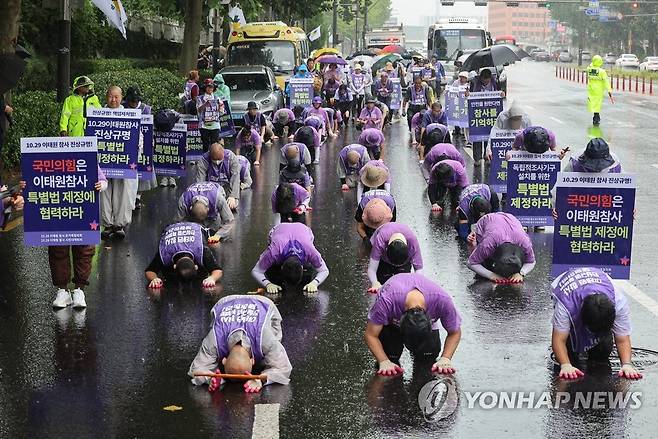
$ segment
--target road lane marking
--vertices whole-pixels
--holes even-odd
[[[526,108],[530,110],[533,110],[534,112],[535,108],[535,107],[529,105],[525,105]]]
[[[658,303],[653,299],[647,295],[638,288],[626,280],[613,280],[613,283],[618,286],[628,295],[654,315],[658,317]]]
[[[651,166],[658,169],[658,164],[652,164]]]
[[[271,404],[256,404],[255,409],[254,420],[252,432],[252,439],[279,439],[279,416],[280,404],[276,403]]]
[[[641,115],[656,119],[658,119],[658,116],[651,114],[650,114],[648,110],[646,111],[642,111],[631,108],[628,110]]]
[[[551,116],[549,118],[557,123],[564,125],[566,123],[562,121],[561,120]]]

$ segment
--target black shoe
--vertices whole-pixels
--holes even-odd
[[[144,205],[140,198],[137,198],[135,204],[135,210],[141,209],[143,206]]]
[[[116,239],[124,239],[126,236],[126,234],[123,227],[119,227],[115,229],[112,237]]]
[[[114,231],[113,227],[105,227],[103,231],[101,233],[101,239],[104,240],[108,240],[112,238],[115,232]]]

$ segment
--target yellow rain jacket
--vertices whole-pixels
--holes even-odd
[[[94,95],[84,98],[78,94],[74,93],[66,98],[64,102],[59,124],[59,132],[67,131],[68,136],[84,136],[85,125],[86,121],[85,112],[86,107],[94,107],[101,108],[101,105],[98,96]]]
[[[610,82],[608,79],[607,72],[600,67],[603,65],[603,60],[600,55],[595,55],[587,69],[588,81],[588,110],[592,113],[600,113],[605,94],[610,93],[612,90]]]

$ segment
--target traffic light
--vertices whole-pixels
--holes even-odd
[[[639,3],[637,2],[633,2],[632,4],[632,8],[637,9],[639,7]]]

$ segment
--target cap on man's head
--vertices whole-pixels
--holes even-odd
[[[247,105],[247,110],[256,109],[258,109],[258,106],[256,102],[254,101],[249,101]]]
[[[322,104],[322,98],[320,96],[316,96],[312,99],[312,103],[315,104],[317,103]]]
[[[458,76],[461,77],[467,78],[468,80],[469,76],[469,72],[465,71],[461,71]]]
[[[519,273],[523,265],[524,254],[523,249],[519,246],[508,242],[502,244],[497,247],[492,257],[493,262],[492,267],[493,272],[503,277],[507,278],[515,274]]]
[[[354,70],[360,70],[362,69],[362,65],[359,63],[355,63],[354,68]]]

